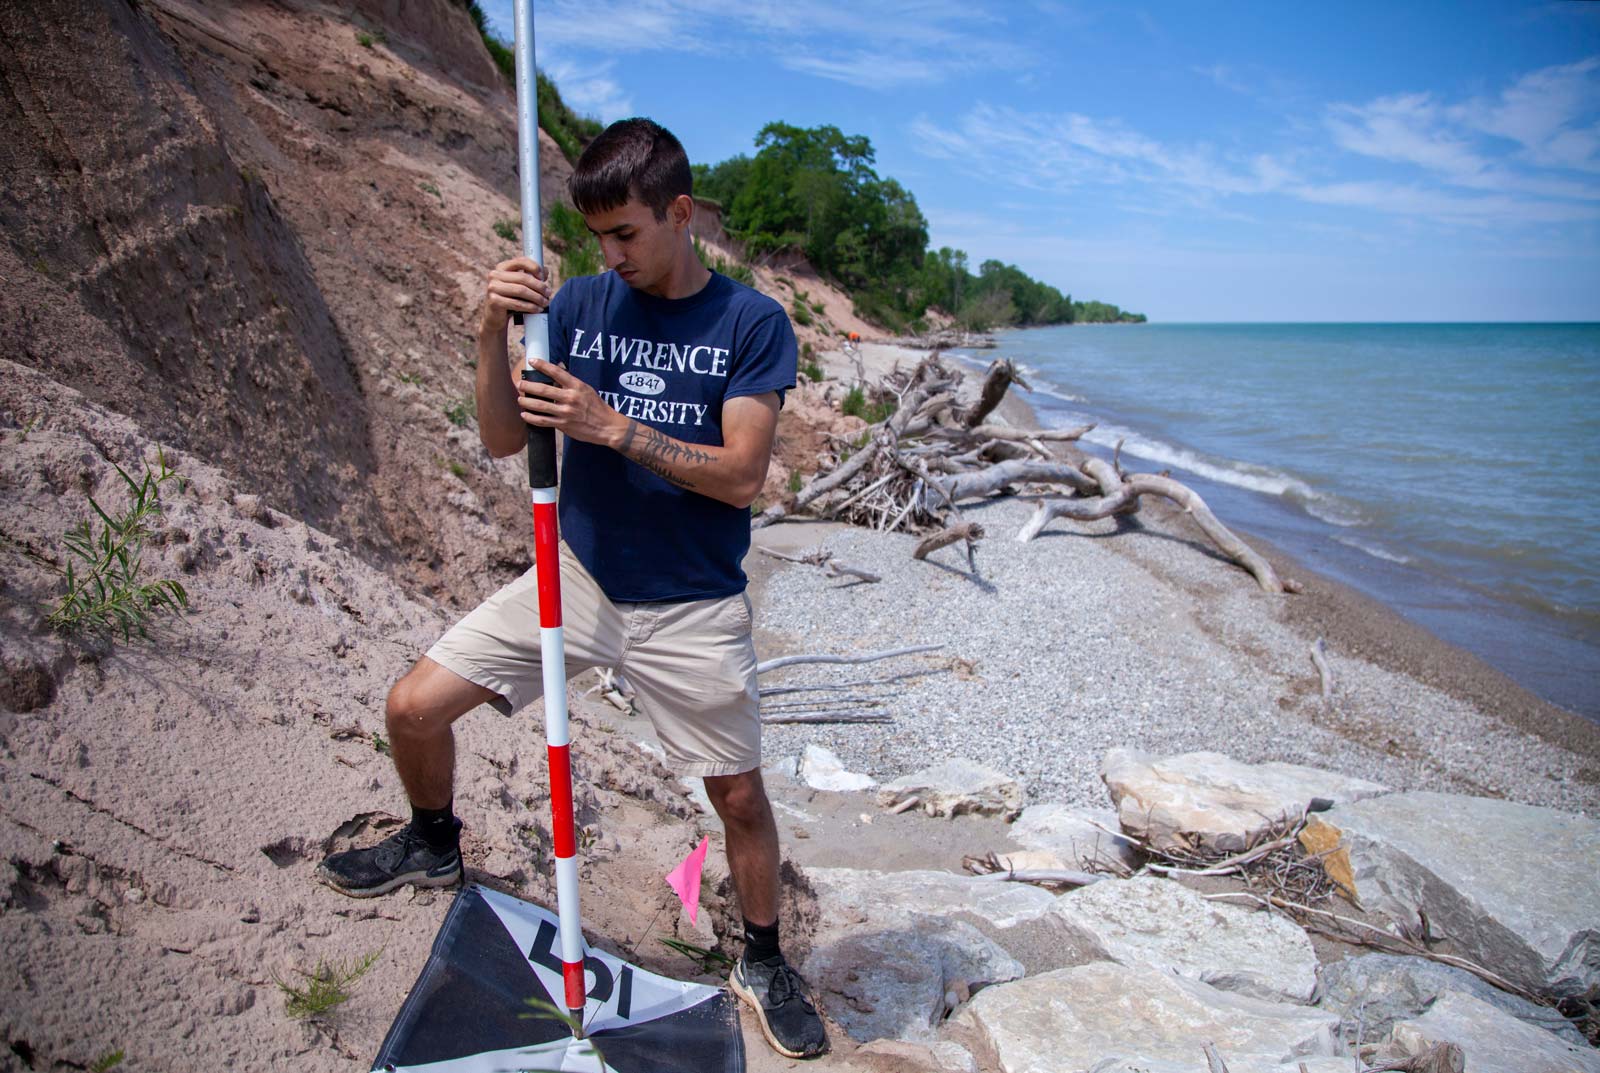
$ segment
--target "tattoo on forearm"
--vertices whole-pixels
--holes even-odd
[[[691,490],[696,487],[691,479],[675,471],[673,467],[701,465],[715,460],[712,454],[671,438],[651,427],[632,420],[618,451],[650,471],[675,484]]]

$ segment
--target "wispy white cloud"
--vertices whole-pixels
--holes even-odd
[[[1002,63],[1012,70],[1032,63],[1028,49],[1003,35],[1003,19],[976,6],[951,0],[894,0],[870,5],[837,0],[786,3],[772,0],[549,0],[539,7],[536,43],[541,64],[555,63],[556,58],[665,51],[708,56],[735,48],[766,57],[788,69],[873,90],[940,82],[960,74],[989,69]],[[498,6],[506,7],[505,25],[509,26],[509,0],[485,8],[499,26]]]
[[[608,123],[634,114],[633,99],[614,77],[615,61],[608,60],[598,64],[580,64],[564,57],[544,65],[545,73],[559,85],[564,101],[580,114],[593,116]]]
[[[1073,195],[1091,187],[1131,209],[1200,207],[1217,216],[1236,211],[1238,199],[1272,194],[1310,204],[1365,210],[1450,224],[1555,223],[1600,220],[1600,182],[1587,173],[1600,171],[1600,123],[1596,123],[1600,58],[1529,73],[1494,97],[1451,104],[1425,92],[1384,96],[1362,105],[1337,104],[1327,107],[1321,127],[1309,125],[1306,141],[1270,152],[1224,152],[1204,142],[1180,143],[1153,138],[1119,120],[1074,113],[1041,113],[979,103],[954,120],[916,119],[909,128],[914,143],[926,155],[950,161],[992,183]],[[1365,175],[1362,159],[1398,167],[1398,177]]]

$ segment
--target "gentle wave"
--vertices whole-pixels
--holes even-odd
[[[1414,561],[1413,557],[1391,551],[1371,542],[1343,534],[1335,534],[1333,539],[1338,542],[1375,558],[1399,564],[1408,564]]]
[[[1291,500],[1320,520],[1339,527],[1367,525],[1367,518],[1358,506],[1331,494],[1318,491],[1299,479],[1271,468],[1234,460],[1211,460],[1190,450],[1147,437],[1117,425],[1101,424],[1082,437],[1087,442],[1114,449],[1120,440],[1124,454],[1186,471],[1219,483]]]

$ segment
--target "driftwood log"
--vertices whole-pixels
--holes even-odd
[[[962,418],[962,425],[969,429],[982,423],[984,419],[996,409],[1013,383],[1018,384],[1027,390],[1031,390],[1010,359],[997,359],[989,365],[976,403]]]
[[[1058,453],[1095,427],[1060,430],[1022,430],[989,419],[1013,383],[1025,385],[1012,362],[992,362],[970,407],[960,404],[962,373],[934,353],[908,371],[899,368],[870,390],[874,407],[888,407],[891,414],[847,440],[841,439],[813,477],[787,502],[768,506],[751,523],[759,529],[800,511],[873,529],[926,537],[912,554],[920,560],[939,547],[965,538],[971,564],[974,544],[982,533],[966,526],[959,504],[998,495],[1038,496],[1036,510],[1016,535],[1019,542],[1034,539],[1056,518],[1085,522],[1136,512],[1144,496],[1163,498],[1181,507],[1218,551],[1254,576],[1261,589],[1271,592],[1297,591],[1297,586],[1278,577],[1270,563],[1218,520],[1200,495],[1166,474],[1124,473],[1118,458],[1110,462],[1076,453],[1069,459]],[[826,569],[841,573],[844,567],[817,562]]]

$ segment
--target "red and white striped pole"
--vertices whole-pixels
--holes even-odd
[[[554,430],[529,427],[528,460],[534,530],[547,746],[548,752],[560,946],[566,1007],[578,1027],[574,1033],[581,1037],[586,995],[584,946],[580,923],[578,875],[574,829],[565,665],[561,607],[557,509],[557,478]],[[543,266],[541,208],[539,197],[538,134],[532,0],[516,0],[514,19],[523,254]],[[548,377],[533,371],[533,360],[549,360],[548,319],[543,313],[524,317],[525,380],[551,383]]]

